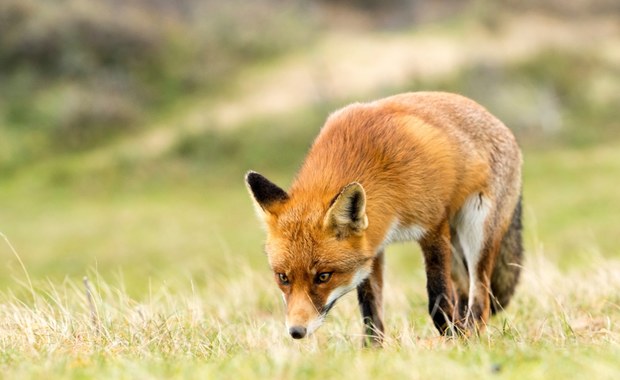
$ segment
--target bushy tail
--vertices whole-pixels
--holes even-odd
[[[500,252],[493,273],[491,280],[491,289],[493,295],[491,299],[491,312],[494,314],[504,309],[508,304],[513,295],[519,279],[523,257],[522,232],[522,200],[521,196],[513,213],[511,223],[501,242]]]

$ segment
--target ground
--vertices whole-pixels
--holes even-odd
[[[0,252],[6,264],[0,268],[0,378],[308,378],[529,378],[615,378],[620,368],[620,253],[617,247],[617,213],[620,203],[617,181],[620,176],[620,144],[613,140],[586,146],[525,147],[524,187],[526,260],[516,297],[505,311],[492,319],[486,333],[466,340],[439,337],[426,311],[425,279],[419,249],[413,244],[394,245],[387,250],[385,309],[387,337],[384,349],[361,349],[361,322],[353,293],[341,300],[316,334],[304,341],[294,341],[285,333],[282,303],[262,252],[262,232],[243,183],[244,170],[272,171],[280,184],[290,183],[305,148],[328,111],[314,105],[312,93],[336,103],[381,93],[416,72],[441,75],[452,69],[440,59],[447,55],[457,64],[468,57],[464,45],[444,36],[449,29],[402,35],[370,34],[361,39],[337,33],[301,55],[297,53],[243,73],[231,94],[201,99],[176,110],[139,135],[123,138],[99,149],[63,155],[31,165],[1,183]],[[505,29],[499,38],[472,26],[458,26],[489,44],[483,53],[512,60],[542,44],[567,44],[564,24],[553,24],[552,33],[532,39],[533,48],[511,40],[516,35],[536,32],[535,16],[529,16]],[[298,135],[280,128],[274,131],[291,137],[295,152],[265,142],[251,127],[282,123],[281,114],[320,120],[314,130]],[[233,142],[245,138],[260,146],[257,155],[232,163],[206,155],[189,156],[200,164],[183,159],[192,145],[177,145],[187,138],[236,158],[245,157]],[[610,28],[611,23],[583,23],[579,38],[607,45],[609,40],[597,39],[599,28]],[[304,72],[326,54],[336,55],[317,91],[316,72]],[[364,54],[382,46],[388,61],[407,63],[393,70],[377,70],[385,64]],[[412,43],[432,56],[433,64],[399,55]],[[277,149],[288,162],[276,167],[254,158]],[[203,134],[210,128],[241,131],[210,145],[219,134]],[[346,78],[364,78],[362,82],[348,83]],[[609,49],[610,61],[619,58]]]

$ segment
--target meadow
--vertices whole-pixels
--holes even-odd
[[[153,100],[153,106],[135,99],[141,110],[131,131],[112,131],[112,137],[90,136],[85,146],[45,145],[39,150],[36,142],[65,131],[60,124],[26,134],[28,119],[3,118],[1,147],[10,147],[0,155],[0,254],[5,265],[0,266],[0,379],[173,378],[333,378],[354,379],[389,378],[426,379],[430,378],[527,379],[570,378],[612,379],[620,373],[620,253],[618,246],[620,145],[617,108],[611,107],[618,99],[618,66],[597,45],[583,51],[547,49],[513,61],[482,65],[467,63],[446,75],[409,77],[395,85],[379,85],[358,95],[325,95],[268,115],[254,112],[225,122],[214,116],[232,98],[243,108],[244,85],[290,64],[288,55],[254,58],[248,71],[225,91],[193,92],[153,113],[163,99]],[[324,325],[309,339],[294,342],[284,330],[284,308],[262,250],[263,235],[242,179],[248,169],[260,171],[286,188],[328,113],[352,100],[367,99],[412,89],[439,89],[464,93],[482,102],[514,129],[524,150],[524,214],[526,259],[516,297],[506,310],[492,319],[484,335],[461,340],[439,337],[426,311],[425,279],[420,250],[413,242],[387,248],[385,304],[386,343],[382,349],[364,349],[361,345],[361,324],[355,294],[346,295],[332,310]],[[394,38],[447,38],[480,33],[470,21],[454,20],[441,25],[402,33]],[[161,131],[168,131],[164,149],[144,143]],[[389,42],[390,33],[371,36]],[[173,90],[169,98],[180,97],[181,91]],[[324,54],[319,42],[312,48]]]
[[[16,178],[2,189],[4,239],[1,251],[7,265],[3,268],[0,318],[1,372],[5,378],[35,378],[43,375],[61,378],[212,378],[227,377],[314,378],[318,377],[367,378],[394,376],[409,378],[448,377],[515,378],[583,377],[612,378],[617,374],[620,349],[620,272],[614,211],[620,208],[620,195],[615,189],[620,173],[619,144],[612,144],[586,148],[525,152],[525,186],[526,264],[517,297],[507,310],[493,319],[485,336],[463,340],[439,338],[426,313],[425,281],[420,252],[412,243],[390,247],[387,258],[386,321],[388,337],[383,350],[361,349],[361,324],[354,295],[347,296],[334,310],[323,327],[307,341],[292,341],[284,331],[282,302],[262,254],[262,234],[242,182],[242,172],[223,183],[173,169],[175,182],[153,175],[142,183],[138,174],[123,185],[102,175],[50,187],[45,176],[54,166],[38,167],[41,182]],[[90,297],[82,277],[88,276]]]

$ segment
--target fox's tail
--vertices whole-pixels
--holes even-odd
[[[492,293],[491,302],[491,312],[495,314],[507,306],[513,295],[519,279],[523,257],[522,232],[522,199],[520,195],[516,208],[513,213],[511,223],[501,242],[500,252],[491,279],[491,289]]]

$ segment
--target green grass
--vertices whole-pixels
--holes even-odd
[[[620,193],[614,190],[620,174],[620,145],[614,142],[606,146],[527,152],[524,176],[527,257],[523,280],[513,303],[506,312],[493,319],[486,335],[461,342],[439,338],[426,313],[425,281],[419,249],[410,244],[396,245],[387,251],[386,322],[388,337],[384,350],[360,349],[360,323],[354,294],[341,301],[316,335],[303,342],[292,341],[284,332],[281,300],[262,253],[262,234],[242,182],[241,168],[231,167],[231,174],[216,180],[196,176],[202,165],[178,172],[175,165],[161,166],[172,179],[167,181],[155,175],[138,175],[146,167],[135,167],[125,180],[102,176],[71,177],[61,182],[46,174],[55,164],[33,168],[31,172],[15,176],[0,189],[3,202],[0,230],[8,237],[24,264],[33,287],[6,241],[0,240],[0,252],[6,264],[0,270],[0,369],[4,378],[35,378],[43,375],[54,378],[369,378],[381,377],[418,378],[613,378],[618,371],[620,350],[620,256],[616,243],[614,210],[620,209]],[[82,277],[90,277],[97,323],[93,320]],[[291,179],[294,170],[284,165],[275,175],[285,181]]]
[[[243,184],[243,176],[248,169],[259,170],[286,188],[327,114],[342,103],[333,99],[280,116],[252,119],[228,130],[214,124],[207,132],[180,137],[171,149],[153,157],[115,153],[115,143],[101,147],[103,160],[80,150],[55,154],[44,160],[19,160],[19,139],[33,139],[26,145],[37,148],[44,140],[15,129],[1,129],[0,161],[18,160],[0,177],[0,256],[5,264],[0,267],[0,378],[238,378],[339,378],[482,379],[615,378],[620,370],[620,251],[617,246],[620,166],[620,145],[617,130],[616,92],[604,90],[617,87],[616,68],[587,55],[547,52],[507,67],[466,68],[440,81],[413,80],[406,90],[428,88],[462,92],[479,100],[516,130],[524,146],[524,203],[526,259],[522,280],[514,300],[505,312],[492,319],[486,333],[480,337],[453,341],[438,336],[426,311],[425,277],[420,249],[412,243],[388,248],[385,291],[386,343],[382,350],[361,349],[361,323],[354,293],[343,297],[318,333],[301,342],[290,339],[284,330],[284,308],[262,252],[263,233]],[[555,100],[549,107],[559,115],[559,130],[550,132],[541,130],[538,103],[548,95]],[[171,126],[184,107],[168,109]],[[91,290],[90,301],[83,280],[87,275]],[[578,77],[589,90],[573,82]],[[537,117],[521,117],[524,110]]]
[[[579,267],[597,258],[620,258],[620,250],[617,244],[617,214],[613,210],[620,210],[620,198],[617,187],[620,176],[620,163],[617,143],[586,149],[558,150],[528,154],[525,157],[527,164],[524,178],[527,222],[531,224],[530,233],[531,244],[541,244],[546,254],[552,257],[563,266]]]

